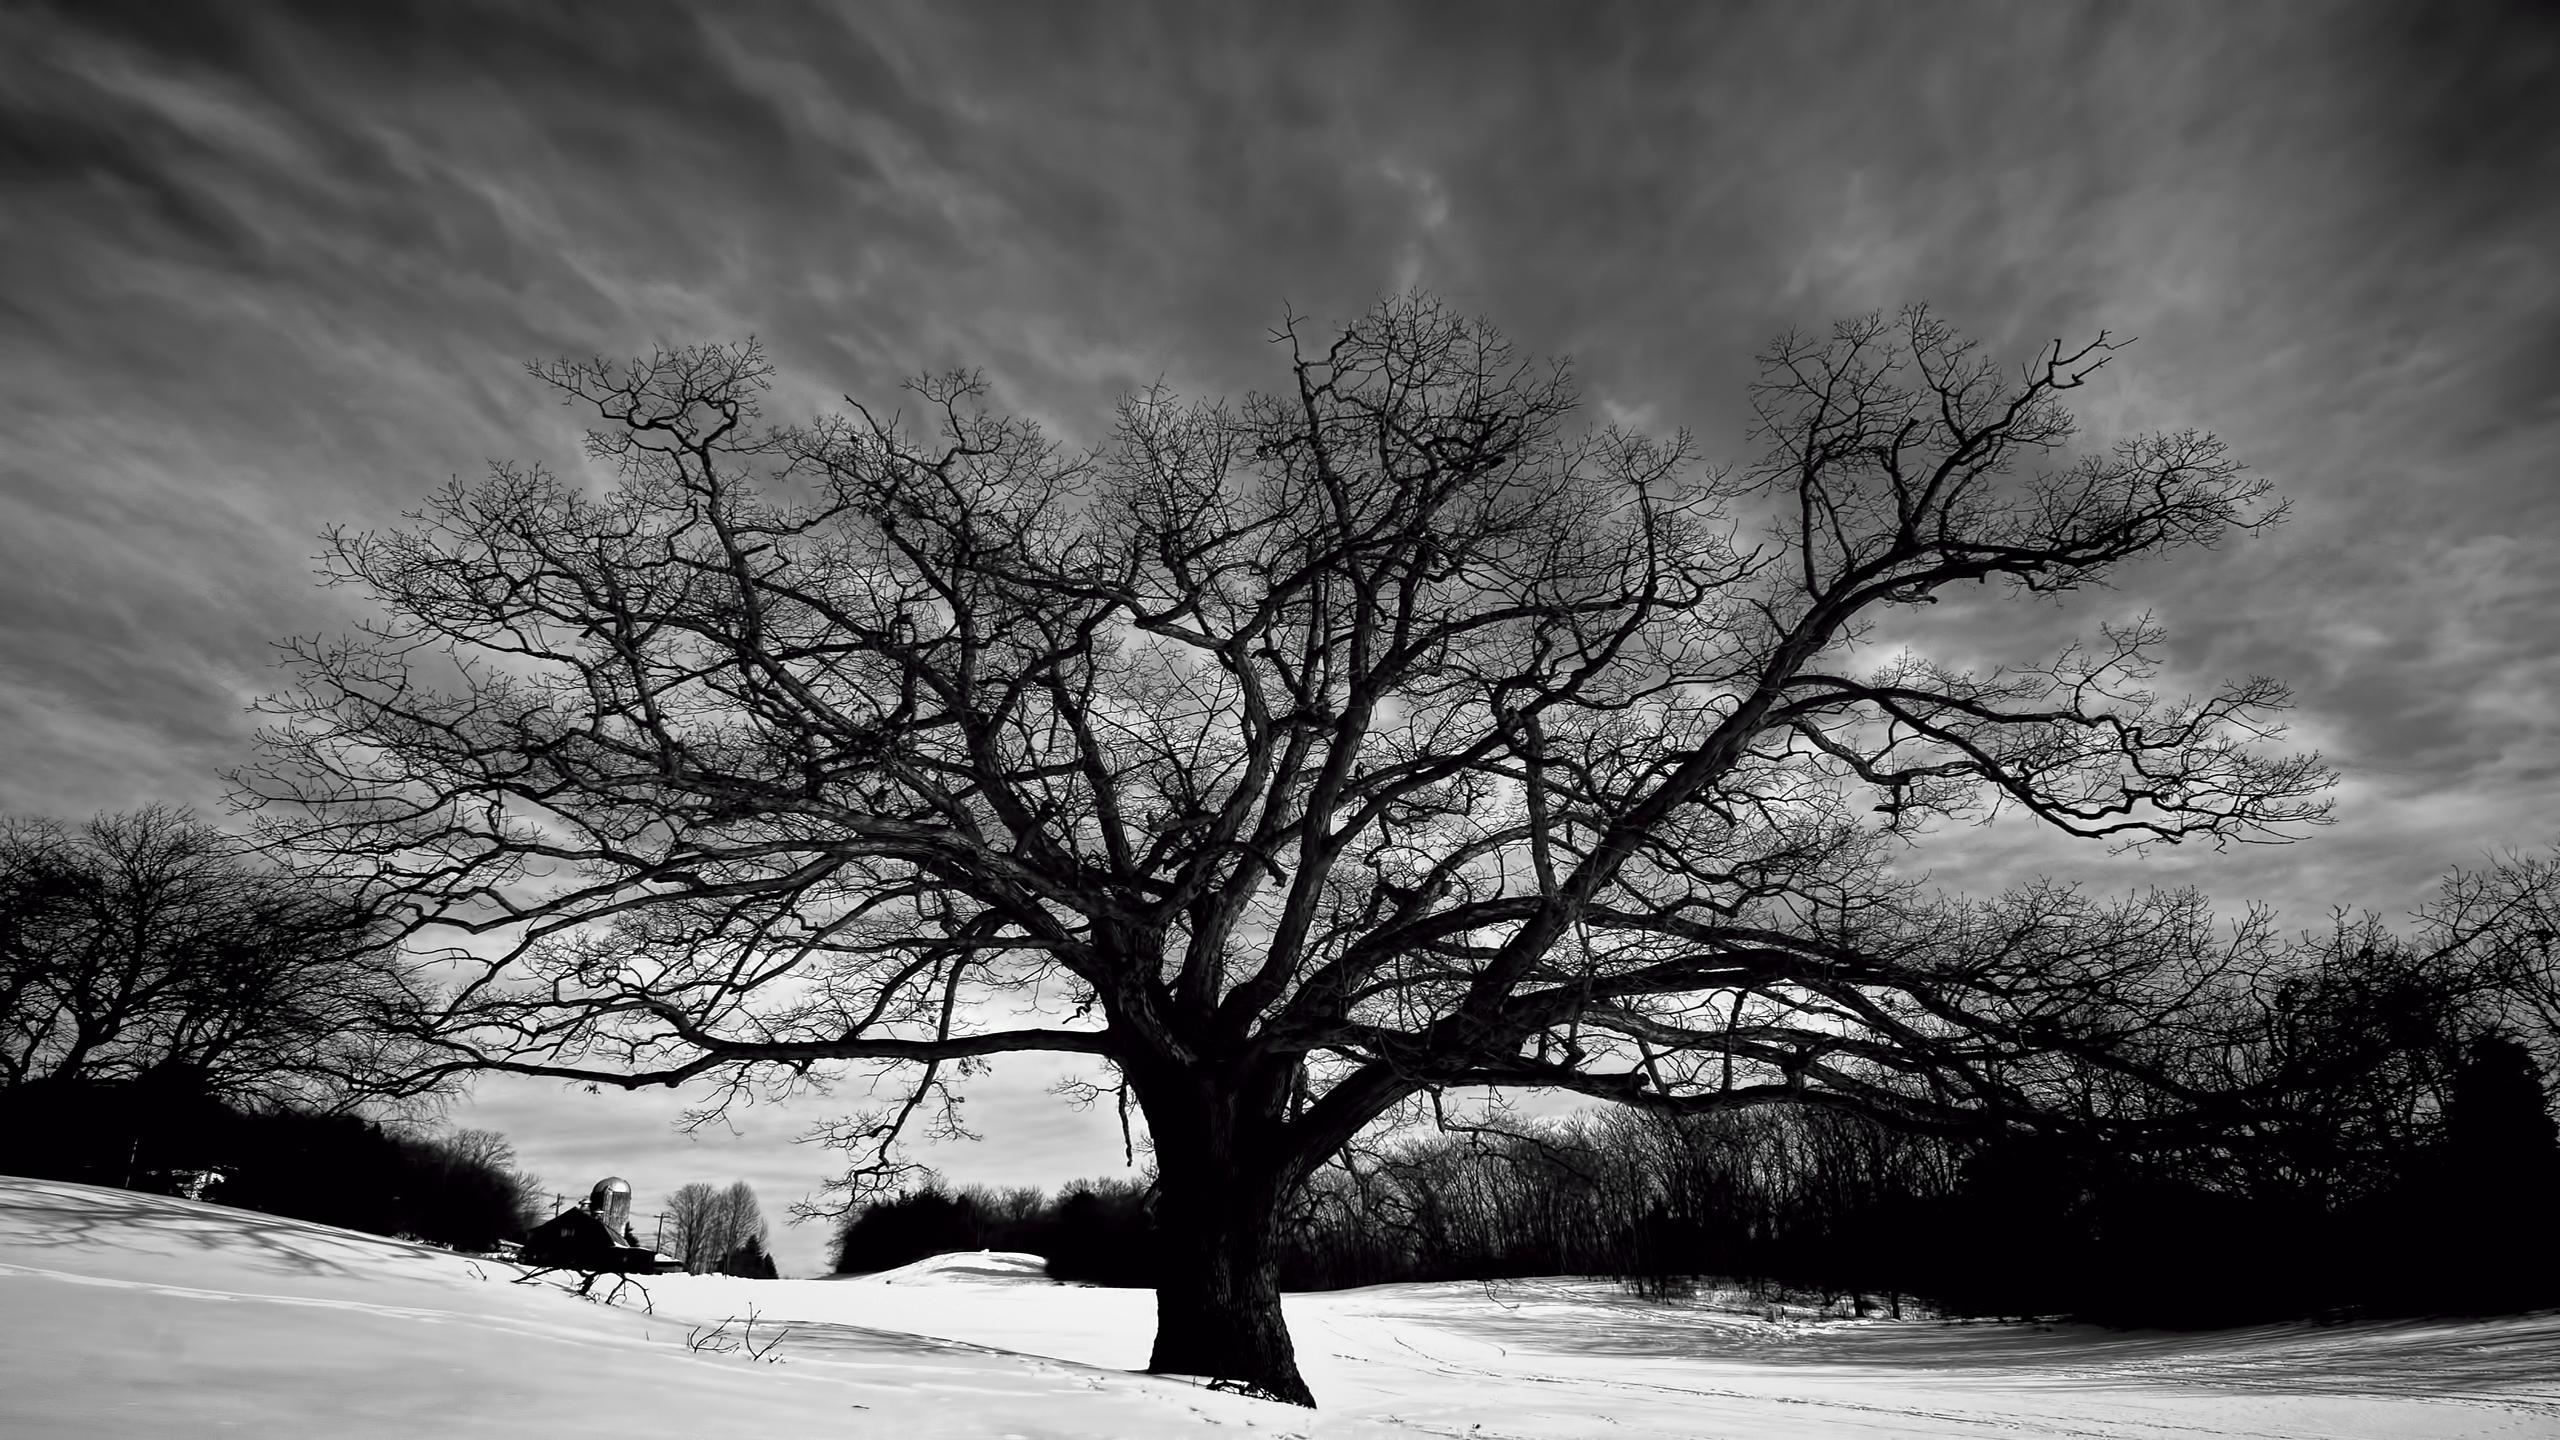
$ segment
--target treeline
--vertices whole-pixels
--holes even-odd
[[[859,1207],[838,1225],[831,1263],[838,1274],[875,1273],[941,1253],[984,1249],[1032,1253],[1043,1257],[1054,1279],[1105,1285],[1147,1287],[1156,1282],[1148,1181],[1106,1178],[1071,1182],[1051,1198],[1034,1186],[999,1190],[976,1186],[953,1190],[935,1179],[904,1193]]]
[[[1642,1294],[1677,1294],[1708,1281],[1899,1315],[1910,1300],[1951,1315],[2070,1315],[2109,1323],[2206,1326],[2341,1312],[2492,1311],[2560,1303],[2560,1258],[2547,1217],[2560,1151],[2541,1082],[2521,1044],[2495,1036],[2477,1038],[2449,1075],[2444,1107],[2385,1153],[2358,1152],[2344,1175],[2337,1155],[2263,1153],[2250,1157],[2104,1149],[2058,1135],[1914,1136],[1841,1112],[1795,1106],[1679,1117],[1621,1110],[1513,1130],[1433,1134],[1351,1152],[1319,1173],[1301,1197],[1280,1250],[1281,1284],[1290,1290],[1561,1274],[1614,1275]],[[1079,1181],[1051,1199],[1038,1190],[926,1187],[863,1207],[838,1228],[834,1261],[839,1274],[878,1271],[941,1252],[987,1248],[1041,1254],[1056,1278],[1141,1287],[1156,1281],[1149,1186],[1143,1181]]]
[[[409,1133],[363,1112],[399,1112],[439,1088],[421,1042],[436,993],[393,940],[392,925],[325,880],[263,864],[239,838],[170,807],[154,806],[73,826],[46,819],[0,819],[0,1172],[175,1194],[478,1252],[524,1238],[548,1213],[502,1137],[476,1130],[449,1136]],[[749,1186],[727,1186],[686,1185],[670,1199],[671,1247],[690,1271],[772,1277],[768,1229]]]
[[[2456,874],[2404,930],[2343,916],[2323,933],[2284,935],[2266,912],[2251,912],[2208,947],[2215,964],[2116,1012],[2043,1015],[2022,995],[2019,1012],[2038,1023],[2109,1032],[2111,1065],[2049,1061],[1976,1070],[1983,1122],[1969,1132],[1908,1134],[1841,1111],[1786,1107],[1681,1116],[1623,1112],[1509,1136],[1479,1133],[1352,1149],[1309,1187],[1282,1259],[1284,1284],[1315,1286],[1563,1272],[1615,1274],[1652,1288],[1708,1276],[1848,1298],[1917,1296],[1956,1314],[2066,1314],[2127,1323],[2203,1325],[2335,1312],[2493,1311],[2560,1303],[2560,1232],[2549,1222],[2560,1157],[2547,1077],[2560,1062],[2560,864],[2537,858]],[[2213,923],[2198,900],[2184,910],[2200,929]]]
[[[1913,1297],[1949,1314],[2065,1314],[2124,1324],[2211,1325],[2340,1312],[2499,1311],[2560,1303],[2560,1229],[2551,1223],[2560,1152],[2546,1075],[2560,1030],[2552,867],[2539,862],[2456,878],[2410,937],[2365,920],[2285,941],[2256,916],[2231,949],[2250,961],[2120,1048],[2143,1073],[2058,1069],[2035,1078],[2044,1102],[1963,1133],[1909,1133],[1842,1110],[1784,1106],[1684,1115],[1618,1109],[1569,1121],[1360,1143],[1319,1172],[1298,1199],[1280,1250],[1281,1283],[1292,1289],[1566,1273],[1612,1275],[1657,1293],[1711,1279],[1892,1308]],[[859,1210],[839,1232],[838,1269],[877,1270],[941,1250],[989,1247],[1043,1254],[1060,1277],[1143,1286],[1155,1274],[1146,1185],[1087,1182],[1059,1195],[928,1188]]]
[[[535,1183],[515,1172],[511,1147],[492,1132],[466,1130],[450,1136],[409,1134],[352,1113],[321,1114],[278,1103],[245,1110],[209,1093],[198,1076],[167,1066],[132,1081],[48,1080],[0,1090],[0,1172],[188,1196],[242,1208],[472,1251],[488,1251],[504,1240],[521,1240],[537,1217]]]
[[[415,1099],[435,1087],[417,1063],[416,1021],[430,997],[378,918],[328,883],[261,864],[237,838],[165,806],[68,825],[41,819],[0,820],[0,1172],[189,1195],[281,1215],[477,1250],[523,1235],[534,1212],[504,1140],[483,1131],[438,1138],[400,1132],[358,1112]]]
[[[1676,1292],[1700,1277],[1841,1295],[1873,1292],[1885,1305],[1924,1289],[1906,1263],[1916,1212],[1958,1193],[1964,1176],[1956,1147],[1822,1109],[1772,1108],[1686,1117],[1610,1111],[1545,1124],[1433,1134],[1349,1152],[1317,1174],[1294,1213],[1282,1261],[1284,1286],[1321,1289],[1394,1282],[1574,1274],[1617,1276],[1650,1293]]]
[[[1299,1288],[1570,1273],[1619,1276],[1641,1292],[1676,1293],[1707,1279],[1899,1312],[1907,1298],[1953,1315],[2067,1315],[2114,1324],[2209,1326],[2341,1312],[2505,1311],[2560,1303],[2560,1252],[2548,1218],[2560,1151],[2540,1079],[2517,1041],[2479,1036],[2449,1073],[2443,1106],[2374,1151],[2288,1154],[2284,1136],[2253,1154],[2242,1135],[2149,1150],[2096,1144],[2067,1134],[1907,1135],[1842,1112],[1792,1107],[1683,1117],[1617,1112],[1502,1134],[1437,1135],[1346,1157],[1311,1185],[1282,1254],[1283,1286]]]

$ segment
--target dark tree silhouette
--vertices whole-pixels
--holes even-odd
[[[414,967],[397,953],[393,928],[363,908],[345,888],[255,863],[242,842],[173,808],[151,807],[70,827],[42,819],[0,822],[0,1086],[129,1084],[183,1072],[191,1089],[227,1101],[332,1105],[402,1094],[417,1087],[417,1050],[402,1039],[425,1011]]]
[[[737,1245],[721,1262],[720,1273],[739,1278],[764,1279],[778,1278],[778,1266],[766,1249],[761,1236],[751,1235]]]
[[[2473,870],[2456,870],[2448,876],[2436,900],[2421,913],[2421,936],[2430,946],[2429,953],[2460,970],[2481,1002],[2478,1028],[2524,1044],[2543,1071],[2560,1071],[2560,852],[2538,856],[2510,856]]]
[[[840,1221],[830,1262],[835,1273],[868,1273],[892,1269],[935,1254],[981,1248],[986,1233],[975,1197],[967,1192],[955,1194],[930,1180],[895,1195],[878,1197],[853,1207]]]
[[[2273,949],[2254,986],[2235,995],[2219,1071],[2202,1088],[2220,1099],[2197,1116],[2219,1128],[2220,1165],[2196,1155],[2184,1166],[2199,1180],[2223,1179],[2258,1196],[2292,1195],[2322,1209],[2371,1197],[2396,1185],[2412,1148],[2425,1143],[2459,1057],[2479,981],[2460,940],[2423,927],[2415,938],[2393,934],[2368,914]]]
[[[2459,1299],[2479,1308],[2501,1309],[2548,1303],[2560,1275],[2560,1238],[2553,1229],[2553,1196],[2560,1191],[2560,1127],[2553,1122],[2543,1078],[2528,1048],[2513,1037],[2491,1034],[2475,1038],[2455,1074],[2445,1111],[2439,1215],[2448,1232],[2441,1248]]]
[[[2470,1164],[2508,1175],[2521,1186],[2560,1178],[2560,1129],[2550,1115],[2541,1075],[2524,1045],[2506,1036],[2486,1035],[2475,1039],[2455,1074],[2445,1116],[2445,1140],[2450,1151]]]
[[[1671,1110],[1823,1103],[1924,1125],[2065,1105],[2136,1071],[2213,944],[2180,896],[2105,903],[2050,885],[1995,899],[1939,898],[1891,874],[1893,845],[1937,820],[2007,810],[2106,843],[2276,838],[2323,815],[2318,762],[2261,751],[2286,692],[2261,678],[2180,700],[2147,689],[2161,633],[2137,619],[2040,661],[1978,671],[1877,644],[1884,618],[1989,584],[2022,599],[2080,591],[2123,565],[2269,523],[2265,488],[2198,433],[2137,437],[2073,459],[2063,399],[2114,351],[2105,336],[2004,372],[1922,310],[1777,344],[1756,395],[1765,459],[1740,471],[1692,467],[1686,440],[1574,430],[1567,372],[1517,357],[1494,332],[1417,297],[1387,304],[1327,340],[1286,325],[1287,384],[1234,406],[1139,394],[1098,449],[1074,454],[982,406],[984,386],[963,374],[918,383],[925,428],[863,409],[803,427],[757,428],[770,367],[752,345],[538,367],[538,378],[600,419],[588,448],[619,480],[601,491],[514,465],[439,493],[405,529],[332,536],[333,575],[371,595],[383,618],[356,636],[297,646],[300,675],[242,788],[280,842],[365,874],[414,929],[476,936],[442,1033],[457,1065],[630,1084],[783,1085],[845,1063],[905,1074],[902,1100],[834,1128],[862,1186],[902,1174],[890,1146],[915,1119],[957,1129],[947,1087],[994,1055],[1038,1049],[1094,1056],[1134,1103],[1157,1150],[1160,1324],[1152,1363],[1309,1403],[1278,1308],[1274,1226],[1312,1168],[1400,1101],[1444,1087],[1534,1085]]]

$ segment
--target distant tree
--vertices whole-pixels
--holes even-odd
[[[766,1227],[756,1195],[748,1183],[741,1180],[723,1189],[699,1181],[682,1186],[668,1198],[669,1238],[675,1256],[690,1273],[701,1274],[720,1270],[731,1253],[751,1238],[761,1247],[766,1238]]]
[[[2446,1148],[2467,1166],[2477,1164],[2513,1178],[2520,1186],[2550,1182],[2560,1171],[2560,1127],[2551,1116],[2542,1077],[2526,1047],[2511,1037],[2492,1034],[2476,1037],[2454,1076],[2444,1122]]]
[[[2482,1308],[2504,1309],[2547,1304],[2560,1297],[2560,1233],[2555,1233],[2556,1197],[2560,1197],[2560,1125],[2554,1125],[2544,1081],[2529,1049],[2513,1037],[2488,1033],[2475,1039],[2455,1073],[2444,1117],[2439,1222],[2445,1231],[2448,1278],[2459,1299]]]
[[[1120,1286],[1154,1286],[1162,1283],[1164,1267],[1175,1262],[1165,1251],[1153,1208],[1156,1191],[1146,1180],[1081,1180],[1063,1187],[1041,1230],[1049,1273],[1057,1279]]]
[[[731,1250],[723,1259],[719,1268],[721,1274],[742,1278],[759,1279],[778,1279],[778,1269],[760,1236],[750,1235]]]
[[[726,1250],[725,1206],[720,1190],[706,1183],[692,1182],[678,1188],[666,1201],[669,1253],[690,1273],[707,1273]]]
[[[895,1268],[935,1254],[979,1248],[983,1229],[975,1200],[963,1195],[954,1195],[937,1181],[927,1180],[897,1194],[876,1196],[853,1207],[839,1221],[831,1264],[834,1274],[866,1274]]]
[[[993,1249],[1040,1255],[1053,1278],[1110,1285],[1149,1286],[1155,1284],[1156,1240],[1151,1213],[1152,1183],[1142,1179],[1109,1178],[1069,1182],[1051,1199],[1032,1186],[999,1191],[974,1185],[954,1192],[933,1178],[899,1193],[863,1201],[839,1220],[832,1262],[835,1273],[874,1273],[947,1252]]]
[[[403,1134],[351,1113],[324,1114],[274,1106],[257,1112],[227,1114],[212,1141],[223,1179],[206,1197],[230,1205],[386,1235],[402,1235],[466,1251],[487,1251],[501,1240],[522,1239],[537,1217],[529,1212],[522,1178],[467,1148],[457,1149],[438,1137]]]
[[[466,1128],[435,1142],[459,1162],[486,1166],[498,1169],[512,1169],[517,1157],[511,1142],[502,1133],[486,1129]]]
[[[502,1133],[484,1129],[464,1129],[449,1135],[429,1135],[420,1142],[435,1156],[440,1158],[443,1183],[453,1189],[471,1191],[479,1208],[504,1217],[490,1226],[493,1238],[517,1238],[544,1219],[539,1201],[540,1182],[517,1169],[515,1147]],[[460,1247],[485,1250],[486,1244]]]
[[[256,863],[239,840],[167,807],[151,807],[71,828],[47,820],[0,821],[0,1085],[129,1083],[183,1072],[200,1093],[230,1101],[328,1106],[413,1093],[422,1087],[412,1035],[429,1003],[390,926],[337,886]]]
[[[483,936],[449,957],[475,974],[446,1016],[452,1065],[621,1084],[790,1085],[835,1064],[906,1067],[907,1093],[831,1133],[856,1155],[852,1196],[907,1173],[892,1147],[915,1119],[957,1134],[951,1084],[994,1055],[1037,1049],[1091,1056],[1134,1103],[1156,1148],[1157,1371],[1213,1375],[1309,1404],[1279,1307],[1276,1244],[1290,1201],[1322,1161],[1399,1103],[1445,1087],[1534,1086],[1673,1111],[1819,1103],[1925,1127],[1993,1114],[2102,1125],[2123,1094],[2162,1078],[2165,1024],[2228,955],[2191,896],[2105,902],[2050,884],[1987,900],[1940,896],[1899,874],[1895,847],[1934,822],[2008,813],[2106,844],[2281,838],[2323,818],[2324,767],[2266,749],[2287,693],[2259,678],[2186,700],[2154,693],[2160,629],[2132,619],[2052,654],[1986,666],[1929,650],[1928,606],[1964,601],[1963,655],[2006,653],[1991,594],[2030,600],[2099,588],[2121,567],[2270,524],[2267,487],[2196,432],[2132,438],[2076,455],[2065,401],[2116,349],[2105,336],[2003,368],[1921,309],[1783,340],[1763,357],[1756,465],[1694,468],[1686,439],[1573,430],[1570,378],[1425,298],[1405,298],[1314,340],[1287,324],[1285,384],[1234,406],[1139,394],[1096,450],[1067,454],[1027,421],[990,415],[973,376],[920,382],[925,431],[867,411],[798,428],[757,429],[771,367],[752,345],[538,367],[539,379],[597,418],[588,451],[620,476],[606,492],[515,466],[436,495],[407,529],[331,537],[332,577],[370,593],[382,618],[356,637],[302,645],[262,763],[239,778],[277,843],[370,878],[369,899],[408,914],[411,935]]]
[[[724,1254],[750,1242],[761,1248],[768,1237],[768,1229],[757,1197],[750,1184],[738,1180],[723,1191],[720,1198],[720,1219],[722,1238],[726,1243]]]
[[[2298,1196],[2325,1210],[2395,1187],[2415,1151],[2431,1143],[2474,1011],[2476,986],[2460,951],[2395,934],[2367,916],[2337,921],[2328,931],[2269,952],[2255,984],[2232,997],[2220,1052],[2204,1052],[2221,1067],[2199,1084],[2230,1107],[2207,1116],[2227,1136],[2220,1168],[2203,1156],[2190,1157],[2191,1179],[2220,1182],[2260,1197]]]
[[[2560,851],[2538,857],[2512,856],[2473,870],[2456,870],[2448,875],[2435,900],[2422,912],[2419,938],[2431,949],[2456,960],[2473,984],[2475,1028],[2508,1037],[2526,1046],[2544,1073],[2560,1072]]]

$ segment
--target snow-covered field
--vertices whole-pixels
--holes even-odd
[[[2200,1337],[2041,1327],[1873,1322],[1779,1324],[1625,1299],[1604,1283],[1565,1280],[1399,1287],[1289,1298],[1303,1368],[1326,1409],[1311,1413],[1127,1372],[1145,1360],[1152,1319],[1149,1295],[1048,1283],[1027,1256],[954,1256],[869,1279],[760,1282],[669,1275],[650,1282],[655,1314],[518,1284],[504,1267],[324,1227],[162,1197],[0,1177],[0,1437],[189,1436],[790,1437],[1374,1437],[2016,1437],[2560,1437],[2560,1313],[2489,1322],[2265,1328]],[[687,1350],[688,1334],[753,1308],[758,1345],[786,1324],[777,1365]]]

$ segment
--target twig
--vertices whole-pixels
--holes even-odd
[[[751,1308],[742,1322],[735,1316],[724,1319],[706,1333],[700,1325],[689,1331],[685,1344],[689,1352],[699,1354],[725,1354],[743,1351],[750,1359],[770,1363],[781,1363],[781,1357],[775,1353],[791,1331],[787,1325],[759,1348],[753,1339],[753,1327],[758,1317],[757,1312]],[[731,1336],[728,1329],[733,1324],[741,1324],[740,1335]]]

